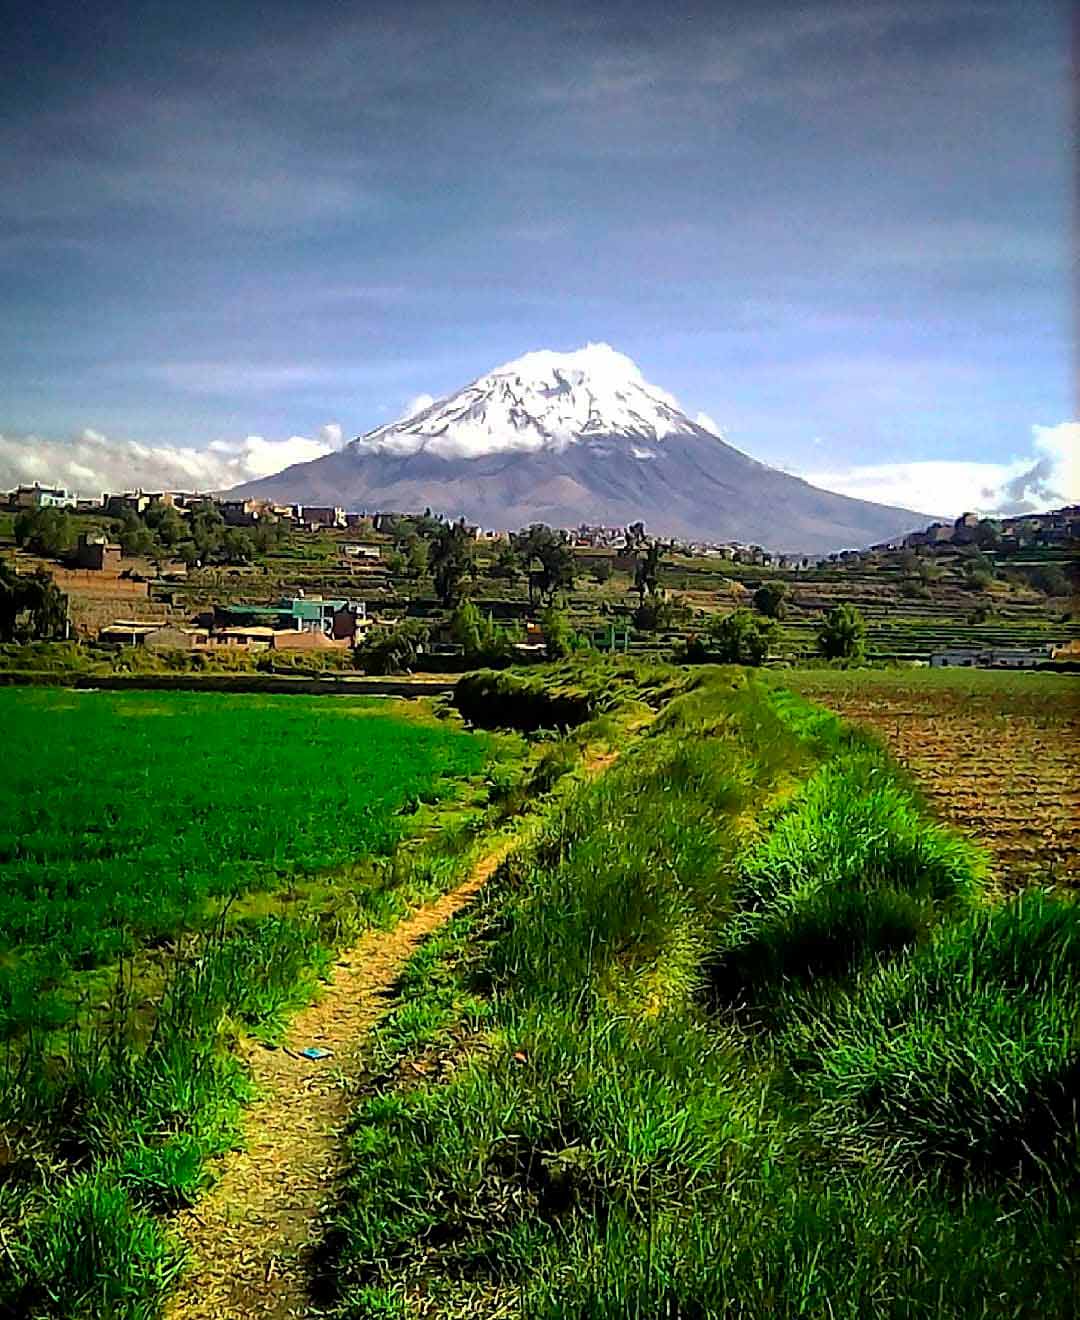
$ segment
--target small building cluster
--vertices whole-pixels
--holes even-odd
[[[932,668],[1035,669],[1049,662],[1072,658],[1065,652],[1065,648],[1048,645],[1041,648],[969,648],[955,647],[932,653],[929,662]]]
[[[251,650],[302,651],[346,649],[356,644],[373,624],[364,602],[299,595],[268,605],[217,605],[190,624],[119,619],[99,630],[98,641],[119,646],[138,646],[153,650],[210,650],[220,647]]]
[[[924,529],[912,532],[903,537],[871,547],[872,551],[879,551],[972,546],[991,541],[994,547],[1003,550],[1065,546],[1080,539],[1080,506],[1074,505],[1043,513],[1022,514],[989,521],[990,532],[986,532],[987,520],[972,512],[966,512],[951,522],[934,522]]]

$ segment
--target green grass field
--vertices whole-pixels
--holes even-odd
[[[174,879],[142,885],[147,906],[179,893],[168,930],[199,924],[233,898],[227,923],[176,945],[149,1036],[139,1029],[138,994],[123,990],[36,1049],[39,1029],[14,1031],[0,1067],[0,1316],[154,1320],[181,1264],[159,1215],[198,1201],[208,1158],[235,1142],[248,1080],[230,1043],[241,1030],[270,1031],[306,995],[332,951],[341,900],[349,896],[373,920],[400,911],[400,890],[444,888],[486,836],[450,828],[431,840],[433,860],[400,844],[384,862],[353,868],[342,837],[391,850],[404,821],[396,805],[440,791],[437,774],[478,776],[473,822],[490,828],[532,802],[533,822],[476,902],[420,949],[405,971],[396,1008],[374,1031],[328,1230],[315,1261],[313,1307],[334,1320],[501,1316],[530,1320],[805,1320],[1072,1317],[1078,1313],[1077,1236],[1080,1224],[1080,911],[1074,898],[1034,885],[1006,899],[989,888],[984,850],[940,821],[880,739],[781,685],[785,675],[575,659],[553,668],[477,678],[463,685],[461,707],[504,727],[538,730],[527,762],[520,737],[504,764],[492,764],[510,734],[468,735],[422,716],[403,722],[392,707],[346,700],[19,692],[25,765],[11,764],[25,791],[70,783],[84,837],[97,838],[106,800],[80,797],[83,757],[130,790],[115,818],[143,872]],[[73,985],[111,968],[116,938],[147,949],[158,928],[121,910],[84,928],[68,916],[50,932]],[[983,703],[1006,685],[1045,703],[1059,676],[917,673],[903,690]],[[40,852],[3,865],[38,863],[37,901],[47,903],[48,858],[73,865],[77,846],[13,793],[7,805]],[[873,701],[897,676],[828,671],[818,692],[850,684]],[[581,751],[597,742],[622,754],[592,779],[578,768]],[[9,978],[30,956],[26,938],[1,961]],[[381,755],[336,761],[351,736]],[[205,867],[199,828],[210,832],[223,866]],[[30,743],[51,715],[60,737],[47,750]],[[79,972],[76,930],[102,968]],[[132,738],[157,749],[132,758]],[[138,766],[156,766],[142,792]]]
[[[0,690],[7,756],[0,789],[0,1316],[147,1320],[156,1314],[182,1259],[158,1216],[194,1202],[207,1181],[208,1160],[235,1144],[251,1089],[236,1043],[247,1034],[278,1038],[292,1012],[312,998],[337,949],[371,926],[389,926],[411,908],[453,884],[469,866],[494,782],[513,787],[521,740],[470,732],[436,717],[426,704],[361,698]]]
[[[457,779],[479,773],[490,753],[490,740],[413,718],[372,699],[75,692],[0,690],[0,716],[5,732],[6,767],[0,776],[0,1034],[18,1031],[35,1018],[56,1021],[71,1008],[63,993],[66,973],[100,964],[200,924],[226,901],[259,891],[273,891],[391,850],[409,823],[401,807],[435,798]]]

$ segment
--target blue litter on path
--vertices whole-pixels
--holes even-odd
[[[320,1060],[331,1056],[333,1051],[325,1048],[310,1046],[298,1052],[303,1057],[312,1060]]]

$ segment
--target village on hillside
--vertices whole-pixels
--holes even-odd
[[[51,623],[49,635],[99,647],[196,654],[229,663],[243,653],[274,652],[282,663],[345,668],[379,637],[413,627],[409,667],[452,670],[470,648],[455,625],[452,608],[465,596],[504,634],[507,659],[527,660],[548,654],[544,615],[558,602],[577,641],[602,649],[679,654],[733,610],[750,606],[770,619],[769,659],[794,662],[814,654],[819,620],[842,603],[865,617],[869,652],[874,658],[966,667],[1041,668],[1075,664],[1080,656],[1080,624],[1074,616],[1075,579],[1070,576],[1080,535],[1080,506],[990,520],[970,512],[866,549],[847,549],[823,556],[797,556],[734,542],[690,543],[649,536],[643,522],[624,527],[582,526],[545,533],[560,564],[553,582],[545,570],[543,540],[530,545],[527,533],[448,522],[432,515],[223,498],[192,491],[129,491],[87,500],[60,486],[35,483],[16,486],[0,509],[0,558],[19,576],[44,575],[62,596],[63,628]],[[456,567],[440,580],[436,557],[451,528]],[[772,591],[777,607],[762,604]]]

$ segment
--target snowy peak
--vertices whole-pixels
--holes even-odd
[[[496,453],[558,451],[596,439],[628,441],[634,458],[653,457],[652,445],[674,434],[700,434],[701,428],[682,412],[673,396],[645,381],[634,361],[601,342],[567,353],[533,351],[486,374],[456,394],[440,399],[421,411],[362,436],[349,447],[358,453],[405,457],[422,452],[440,458],[474,458]]]
[[[835,495],[758,462],[727,443],[709,419],[691,420],[673,397],[645,380],[633,361],[604,344],[591,344],[572,353],[532,352],[483,375],[463,389],[357,439],[344,448],[239,488],[236,494],[371,511],[431,509],[452,519],[462,516],[485,527],[512,529],[540,521],[556,528],[599,523],[613,527],[644,520],[651,532],[690,539],[752,541],[780,551],[819,552],[881,541],[930,521],[928,517]]]

